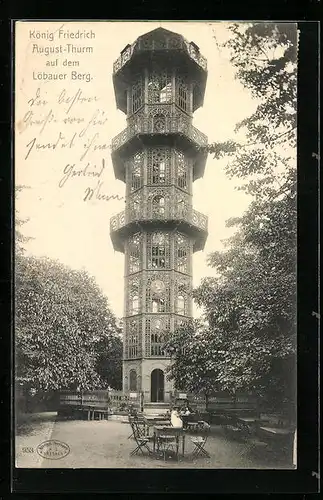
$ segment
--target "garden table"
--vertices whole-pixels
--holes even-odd
[[[283,436],[287,436],[293,434],[294,431],[290,429],[282,428],[261,427],[260,427],[261,430],[266,432],[270,434]]]
[[[182,456],[184,456],[185,452],[185,432],[183,428],[178,428],[171,426],[160,425],[155,425],[154,428],[153,444],[153,448],[154,454],[156,451],[156,446],[158,451],[158,440],[159,436],[164,435],[170,436],[175,436],[177,445],[177,454],[178,456],[179,445],[179,441],[181,437],[182,443]]]
[[[161,416],[144,416],[143,419],[145,426],[145,431],[146,435],[149,435],[149,430],[150,428],[155,426],[156,425],[163,425],[168,426],[166,425],[171,425],[169,419],[160,417]]]

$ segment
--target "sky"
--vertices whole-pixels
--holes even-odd
[[[256,105],[248,93],[234,77],[234,71],[226,51],[218,46],[229,37],[228,23],[178,22],[100,22],[64,23],[60,22],[18,23],[16,33],[16,123],[15,146],[15,183],[30,186],[20,193],[15,204],[20,219],[29,219],[22,228],[24,235],[33,237],[25,245],[26,253],[56,259],[74,269],[84,269],[94,276],[101,289],[108,298],[111,308],[119,318],[123,315],[123,291],[124,255],[113,250],[109,232],[109,218],[124,209],[124,199],[83,201],[84,193],[88,187],[93,187],[95,179],[76,177],[68,180],[61,186],[65,166],[74,164],[76,169],[82,169],[88,161],[92,169],[100,170],[103,158],[105,167],[101,176],[103,193],[124,197],[125,184],[115,179],[109,149],[103,145],[109,145],[114,137],[126,127],[126,115],[116,108],[112,77],[112,66],[123,48],[141,35],[160,26],[180,34],[198,45],[208,64],[208,75],[204,104],[194,115],[193,125],[208,136],[209,143],[233,139],[235,124],[252,113]],[[223,240],[230,236],[233,230],[225,227],[226,219],[243,214],[250,201],[245,193],[235,190],[237,182],[226,177],[224,170],[227,159],[216,160],[209,154],[204,177],[193,184],[193,207],[209,217],[209,234],[204,250],[193,255],[193,285],[197,286],[203,277],[214,275],[214,270],[207,266],[206,259],[209,253],[223,248]],[[68,35],[92,30],[96,38],[76,39]],[[85,148],[96,131],[100,135],[95,139],[102,149]],[[95,126],[84,127],[95,114],[101,123]],[[81,98],[73,105],[71,98],[81,91]],[[77,54],[75,46],[93,49]],[[49,80],[48,74],[62,75],[60,80]],[[202,312],[194,306],[194,315],[199,316]],[[76,141],[70,140],[76,132]],[[62,143],[71,144],[62,148]]]

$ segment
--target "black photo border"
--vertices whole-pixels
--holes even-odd
[[[6,313],[7,335],[4,339],[3,380],[7,398],[2,399],[2,416],[7,406],[8,435],[4,439],[3,452],[7,447],[11,457],[8,466],[8,477],[11,481],[10,491],[17,493],[40,493],[44,496],[53,493],[67,493],[88,494],[92,497],[94,493],[114,494],[184,493],[188,494],[255,493],[316,493],[319,487],[318,442],[319,409],[318,396],[318,301],[319,187],[319,61],[319,25],[314,11],[312,21],[307,14],[292,18],[292,8],[287,19],[280,15],[257,14],[257,21],[270,20],[280,22],[286,21],[297,22],[300,33],[299,46],[298,110],[298,321],[298,461],[297,470],[256,470],[244,469],[194,470],[94,469],[18,469],[14,467],[12,451],[12,394],[10,390],[12,383],[12,316],[13,312],[12,255],[12,216],[14,208],[13,193],[13,160],[12,107],[14,94],[10,79],[12,64],[14,37],[10,37],[11,26],[14,21],[24,19],[29,21],[46,20],[68,20],[66,16],[59,17],[39,16],[31,18],[12,15],[6,31],[1,30],[5,37],[1,50],[11,48],[4,69],[5,85],[0,88],[4,92],[6,118],[1,123],[1,135],[7,138],[0,144],[7,149],[2,157],[1,186],[3,190],[1,212],[4,217],[4,236],[1,240],[1,250],[6,246],[6,251],[1,262],[1,282],[5,295],[10,297]],[[186,19],[211,21],[220,20],[249,20],[244,15],[238,16],[233,8],[223,16],[223,9],[210,16],[210,11],[201,19],[194,19],[185,8]],[[138,17],[134,16],[131,20],[154,20],[160,12],[155,11],[155,16],[139,15],[149,7],[142,1]],[[177,19],[175,11],[170,16],[160,15],[163,21]],[[74,19],[71,15],[70,20],[81,21],[100,19],[82,18]]]

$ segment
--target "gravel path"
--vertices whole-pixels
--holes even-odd
[[[186,436],[185,451],[185,457],[177,461],[173,459],[158,459],[140,455],[130,457],[130,453],[135,447],[134,439],[127,439],[131,432],[129,424],[111,420],[95,421],[53,421],[53,414],[33,425],[32,433],[18,436],[16,440],[16,459],[17,467],[66,468],[236,468],[271,469],[292,468],[289,464],[277,459],[267,450],[263,446],[246,443],[226,438],[221,427],[212,427],[212,432],[206,444],[206,448],[212,458],[200,457],[194,460],[190,456],[193,449],[190,435]],[[38,444],[49,439],[54,439],[68,444],[71,452],[65,457],[58,460],[46,459],[41,459],[35,450]],[[34,453],[22,453],[23,447],[30,447],[34,449]]]

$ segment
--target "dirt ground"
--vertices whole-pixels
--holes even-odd
[[[173,458],[166,459],[140,455],[130,456],[131,451],[135,448],[136,444],[134,440],[127,437],[132,433],[129,424],[111,420],[93,421],[71,420],[56,420],[56,413],[46,413],[31,416],[16,436],[16,467],[31,468],[195,468],[206,468],[217,469],[221,468],[254,469],[293,469],[291,463],[285,458],[277,457],[262,444],[248,440],[248,442],[240,442],[235,439],[226,437],[221,426],[212,426],[211,432],[205,447],[211,458],[204,457],[192,458],[193,445],[192,440],[193,435],[187,435],[185,439],[185,456],[177,460]],[[71,452],[65,457],[57,460],[41,458],[36,451],[37,446],[43,442],[52,439],[68,444]]]

